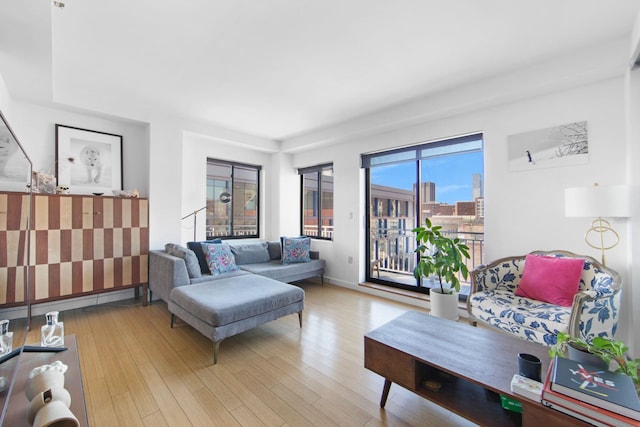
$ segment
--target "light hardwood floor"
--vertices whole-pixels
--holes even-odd
[[[378,407],[384,379],[364,368],[363,334],[415,307],[330,285],[320,286],[315,280],[298,283],[306,292],[303,328],[299,328],[297,315],[288,316],[222,341],[218,365],[212,365],[212,342],[183,322],[179,322],[174,329],[170,329],[170,315],[164,302],[158,301],[145,308],[134,300],[116,304],[102,305],[60,313],[67,333],[77,337],[90,426],[262,426],[451,426],[474,425],[394,384],[385,409]],[[28,342],[37,342],[40,323],[34,317]]]

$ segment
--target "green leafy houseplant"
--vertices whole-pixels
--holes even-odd
[[[591,342],[587,342],[581,339],[572,337],[569,334],[560,332],[557,336],[557,343],[550,348],[549,353],[551,357],[559,356],[566,357],[570,345],[579,350],[588,352],[598,357],[608,365],[612,360],[616,362],[617,366],[615,372],[627,375],[634,381],[636,391],[640,391],[640,380],[638,374],[638,368],[640,363],[640,359],[630,359],[626,354],[629,348],[623,341],[609,338],[599,337],[594,337]]]
[[[420,254],[420,259],[414,270],[414,277],[419,278],[424,277],[426,278],[433,274],[438,277],[440,288],[442,294],[452,293],[453,289],[458,293],[460,289],[460,281],[458,277],[459,272],[466,280],[468,277],[468,268],[465,261],[470,258],[468,246],[462,243],[459,238],[452,239],[445,236],[441,233],[442,227],[431,223],[430,218],[425,218],[425,227],[417,227],[412,230],[416,235],[418,246],[415,251]],[[446,289],[443,285],[443,278],[445,283],[449,283],[450,287]]]

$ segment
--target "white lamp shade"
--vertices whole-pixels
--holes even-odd
[[[625,185],[603,186],[594,185],[590,187],[574,187],[565,189],[565,215],[569,217],[603,217],[616,218],[628,217],[630,214],[630,195],[629,187]]]

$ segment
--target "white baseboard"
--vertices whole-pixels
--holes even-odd
[[[64,311],[92,306],[130,299],[135,296],[135,289],[125,289],[125,290],[101,293],[90,295],[42,303],[31,304],[32,317],[46,314],[47,312],[54,311],[64,312]],[[3,309],[0,316],[4,319],[13,320],[27,317],[27,309],[25,305],[21,307],[14,307]],[[145,297],[141,295],[141,298]]]
[[[399,302],[408,304],[422,308],[429,308],[428,301],[426,301],[419,299],[402,296],[397,294],[364,287],[352,283],[325,277],[325,282],[326,282],[356,291]]]
[[[386,299],[407,304],[418,307],[422,309],[430,310],[430,301],[420,298],[414,298],[405,296],[392,292],[388,292],[344,281],[335,279],[325,276],[325,283],[329,283],[338,286]],[[468,312],[459,307],[458,313],[461,318],[468,318]]]

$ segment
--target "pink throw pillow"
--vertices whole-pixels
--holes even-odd
[[[567,307],[572,305],[574,295],[578,292],[579,285],[584,265],[584,259],[547,256],[540,256],[528,254],[525,259],[524,271],[515,294],[516,295]]]

